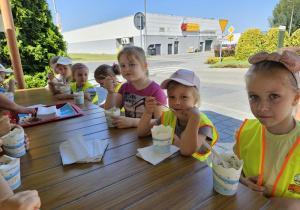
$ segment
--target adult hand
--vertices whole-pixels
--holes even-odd
[[[259,181],[261,179],[261,175],[259,173],[258,175],[246,178],[242,175],[241,174],[240,181],[240,182],[249,188],[253,190],[258,192],[259,194],[263,195],[263,193],[266,189],[266,187],[265,186],[261,186],[256,184],[258,180]]]
[[[113,116],[110,118],[115,120],[111,123],[113,124],[118,128],[128,128],[133,127],[133,120],[135,120],[134,118],[130,118],[117,116]]]
[[[157,102],[155,101],[155,97],[146,97],[145,104],[145,109],[146,107],[145,111],[147,114],[151,114],[154,113],[155,110],[157,106]]]
[[[0,209],[11,210],[36,210],[40,208],[41,204],[40,197],[39,199],[38,192],[35,190],[29,190],[27,191],[19,192],[0,202]]]
[[[10,121],[8,117],[6,116],[1,116],[0,119],[0,137],[1,137],[9,133],[11,129]]]
[[[115,77],[111,75],[111,76],[106,77],[104,81],[104,86],[107,91],[111,93],[115,93],[115,88],[117,87],[118,83],[119,82],[117,82]]]

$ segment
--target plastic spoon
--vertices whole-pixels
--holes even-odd
[[[222,163],[225,168],[231,168],[233,167],[229,164],[231,163],[226,162],[212,147],[204,140],[201,138],[200,138],[204,145],[218,158]]]
[[[156,100],[155,99],[156,102],[169,109],[174,112],[177,112],[175,110],[167,106]]]

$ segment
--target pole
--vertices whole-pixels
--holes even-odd
[[[4,26],[8,44],[10,55],[15,77],[18,82],[17,86],[19,90],[20,89],[25,89],[26,87],[23,75],[23,71],[20,56],[18,47],[17,42],[14,24],[12,15],[11,11],[10,2],[9,0],[0,0],[0,4],[1,10],[3,17]]]
[[[145,22],[145,26],[144,30],[145,28],[144,34],[145,32],[144,45],[144,50],[146,53],[147,55],[147,48],[146,50],[147,46],[147,25],[146,10],[146,0],[144,0],[144,8]]]
[[[141,31],[142,27],[142,17],[140,14],[140,47],[143,48],[142,43],[142,29]]]
[[[294,7],[294,3],[293,1],[292,13],[291,14],[291,18],[289,30],[289,34],[290,36],[292,23],[293,17]]]
[[[278,36],[277,47],[276,51],[277,53],[279,49],[283,47],[284,39],[285,32],[286,28],[286,26],[279,26],[279,31]]]
[[[220,56],[219,63],[221,63],[221,59],[222,51],[222,38],[220,41]],[[223,38],[223,34],[222,32],[222,36]]]

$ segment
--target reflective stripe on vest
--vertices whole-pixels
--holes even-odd
[[[96,92],[96,95],[92,98],[91,102],[94,103],[98,101],[98,97],[96,89],[92,84],[93,83],[87,82],[86,82],[82,89],[82,90],[85,94],[85,90],[89,88],[94,88]],[[76,87],[77,82],[73,82],[75,83],[71,83],[70,85],[71,91],[74,92],[72,93],[77,92],[77,85]]]
[[[255,175],[261,174],[261,178],[257,184],[261,185],[263,176],[263,165],[265,153],[265,128],[257,119],[251,120],[246,119],[239,130],[237,137],[237,153],[239,158],[244,160],[243,171],[246,177],[257,176]],[[275,181],[271,192],[271,196],[291,198],[296,198],[300,199],[300,136],[294,145],[285,159],[284,163]],[[295,179],[299,176],[299,181]]]
[[[168,125],[173,128],[172,140],[171,142],[173,145],[173,141],[175,130],[177,119],[177,117],[172,113],[173,112],[169,110],[163,112],[161,118],[161,124],[165,125],[166,126]],[[213,134],[212,146],[216,143],[218,139],[218,135],[217,132],[212,123],[207,117],[204,113],[200,112],[201,114],[201,119],[200,123],[199,128],[205,126],[209,126],[212,128]],[[203,162],[204,161],[205,161],[210,154],[211,153],[208,149],[208,152],[204,154],[200,154],[197,152],[195,152],[192,156],[197,159]]]

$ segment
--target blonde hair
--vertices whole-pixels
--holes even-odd
[[[52,64],[52,65],[56,64],[58,60],[61,56],[55,56],[51,57],[51,58],[49,62],[49,66],[50,65]]]
[[[281,63],[272,61],[263,61],[252,65],[249,69],[245,75],[245,80],[249,79],[251,76],[256,75],[260,75],[266,78],[277,78],[281,80],[284,85],[288,85],[289,87],[293,89],[294,92],[297,92],[299,88],[298,87],[297,82],[295,78],[291,72]]]
[[[145,53],[143,49],[139,47],[135,46],[126,46],[120,51],[117,57],[118,61],[119,62],[120,62],[120,58],[122,54],[127,55],[127,59],[131,61],[132,57],[135,57],[140,63],[143,67],[144,66],[146,62],[147,64]],[[146,69],[146,70],[146,74],[148,77],[149,73],[148,69]]]
[[[175,87],[179,85],[181,85],[185,86],[188,90],[188,91],[192,91],[192,93],[197,102],[196,105],[199,108],[201,104],[201,100],[200,93],[196,87],[194,86],[188,86],[180,83],[176,81],[170,81],[167,85],[167,91],[171,91]]]
[[[111,66],[107,64],[103,64],[101,65],[95,70],[94,74],[94,78],[97,79],[104,79],[108,76],[114,75],[113,76],[115,77],[117,75],[121,75],[120,68],[118,64],[114,64]]]

